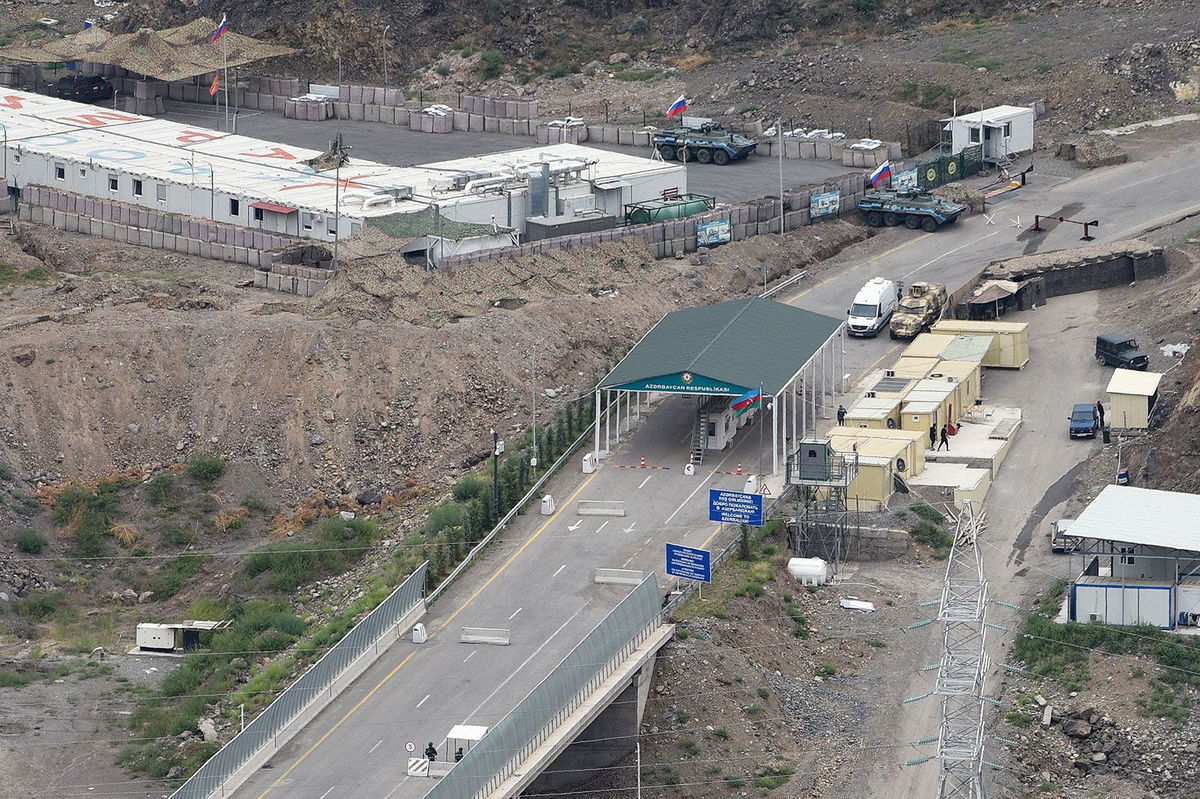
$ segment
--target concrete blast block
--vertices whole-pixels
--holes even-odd
[[[465,131],[469,130],[469,113],[465,111],[454,111],[452,115],[453,123],[453,129],[457,131]]]
[[[379,105],[364,105],[364,117],[365,121],[376,122],[380,122]]]
[[[402,108],[397,108],[395,116],[396,124],[402,126],[409,127],[411,122],[411,113],[408,109]]]
[[[364,107],[361,103],[351,102],[349,105],[349,119],[356,121],[363,121],[365,117]]]

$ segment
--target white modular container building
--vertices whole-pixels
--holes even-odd
[[[995,161],[1032,150],[1034,145],[1034,132],[1035,110],[1029,107],[1003,105],[953,117],[944,120],[951,144],[951,154],[957,154],[968,146],[982,145],[982,156],[985,161]]]
[[[618,215],[624,204],[659,198],[666,191],[687,192],[684,166],[570,144],[559,144],[408,167],[390,166],[350,157],[339,169],[314,168],[317,151],[15,90],[0,90],[0,127],[3,131],[3,164],[0,176],[15,195],[25,186],[38,185],[182,215],[325,241],[354,233],[370,218],[433,210],[450,221],[482,224],[523,233],[527,216]]]

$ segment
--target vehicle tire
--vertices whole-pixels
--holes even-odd
[[[723,150],[715,150],[712,155],[714,163],[719,166],[724,166],[729,164],[731,159],[728,153]]]
[[[897,334],[893,331],[889,329],[889,335],[891,340],[897,340],[898,338]]]
[[[1106,361],[1103,355],[1096,355],[1096,360],[1099,365],[1104,366],[1106,365]]]
[[[908,229],[915,230],[919,229],[921,224],[921,218],[914,215],[906,215],[904,218],[904,224]]]
[[[866,216],[866,223],[872,227],[877,227],[881,226],[883,219],[881,213],[878,211],[869,211]]]
[[[925,217],[921,223],[921,228],[928,233],[932,233],[936,231],[938,227],[938,222],[932,217]]]
[[[696,160],[702,164],[707,164],[711,162],[712,158],[712,151],[706,148],[697,149],[696,156]]]
[[[658,147],[661,157],[666,161],[674,161],[676,156],[676,151],[674,147],[668,144],[663,144]]]
[[[900,221],[900,217],[894,212],[886,212],[883,217],[884,224],[889,227],[898,225]]]
[[[690,158],[690,154],[686,146],[679,146],[676,150],[676,156],[679,161],[686,163]]]

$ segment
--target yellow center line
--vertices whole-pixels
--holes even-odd
[[[262,799],[278,786],[309,756],[331,736],[334,732],[369,700],[396,674],[411,660],[418,650],[414,650],[406,656],[360,700],[336,722],[307,750],[270,785],[259,794],[257,799]],[[476,591],[442,624],[431,635],[440,633],[513,563],[558,517],[600,473],[596,471],[582,483],[579,487],[537,531],[493,573],[491,577]]]
[[[713,531],[711,535],[701,544],[700,549],[706,549],[709,545],[719,533],[722,527],[718,526]]]
[[[865,264],[871,264],[917,242],[935,234],[924,233],[873,257],[867,260]],[[797,293],[786,300],[786,304],[790,304],[805,296],[812,291],[840,277],[842,275],[832,275],[824,280]]]

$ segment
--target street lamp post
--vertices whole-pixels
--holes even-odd
[[[498,478],[498,459],[500,452],[500,445],[497,431],[493,428],[491,432],[493,443],[493,466],[492,489],[493,512],[494,518],[498,521],[500,516],[499,511]]]
[[[384,27],[381,44],[383,52],[384,66],[384,88],[390,88],[389,77],[388,47],[387,38],[388,32],[390,28],[390,24]]]

